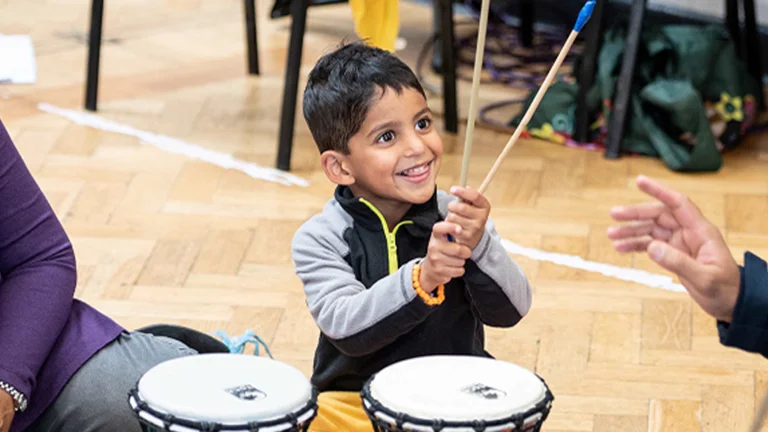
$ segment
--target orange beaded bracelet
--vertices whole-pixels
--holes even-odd
[[[412,277],[413,286],[420,298],[428,305],[432,306],[441,304],[445,300],[444,285],[440,284],[436,289],[437,293],[436,297],[424,291],[420,283],[420,278],[421,268],[420,264],[416,264],[413,266]]]

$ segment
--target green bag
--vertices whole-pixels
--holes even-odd
[[[722,164],[721,153],[738,145],[753,122],[762,98],[761,87],[748,72],[736,53],[728,34],[721,26],[670,25],[647,27],[642,33],[631,93],[624,138],[621,144],[621,151],[661,158],[669,168],[678,171],[718,171]],[[610,119],[625,46],[626,27],[616,27],[606,32],[597,63],[595,83],[588,93],[589,141],[600,147],[604,144]],[[528,126],[528,135],[567,145],[583,145],[572,140],[578,83],[562,79],[549,88]],[[535,95],[535,90],[527,99],[521,112],[509,124],[516,126]]]

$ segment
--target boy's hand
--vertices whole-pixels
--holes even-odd
[[[448,235],[457,236],[462,234],[463,230],[459,225],[445,221],[434,224],[426,256],[421,265],[420,281],[423,291],[432,292],[441,284],[447,284],[451,279],[463,276],[465,261],[471,257],[471,249],[465,245],[449,241]]]
[[[456,236],[456,241],[461,244],[473,249],[477,246],[480,241],[485,230],[486,223],[490,213],[491,206],[488,200],[480,193],[469,187],[462,188],[454,185],[449,192],[464,201],[453,201],[447,206],[450,212],[446,221],[460,225],[462,228],[462,233]]]

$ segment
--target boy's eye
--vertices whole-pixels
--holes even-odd
[[[379,137],[376,142],[388,142],[394,139],[395,137],[394,133],[392,131],[388,131],[379,136]]]
[[[430,126],[431,122],[429,118],[422,118],[416,124],[418,129],[426,129]]]

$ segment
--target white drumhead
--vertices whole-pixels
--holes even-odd
[[[380,371],[371,382],[370,395],[388,409],[423,419],[438,419],[449,421],[497,420],[527,411],[545,398],[546,389],[543,383],[535,374],[517,365],[487,358],[468,356],[427,356],[402,361]]]
[[[280,418],[303,407],[311,400],[312,390],[310,382],[300,371],[289,365],[267,358],[237,354],[202,354],[169,360],[154,367],[145,373],[138,383],[138,394],[152,409],[190,420],[215,422],[221,424],[236,424]]]

